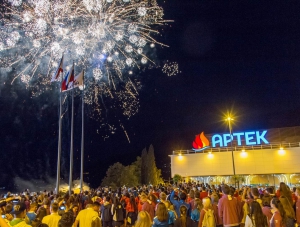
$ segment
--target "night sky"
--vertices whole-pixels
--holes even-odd
[[[85,172],[90,173],[84,176],[92,186],[98,186],[110,165],[118,161],[125,165],[132,163],[142,150],[153,144],[158,168],[163,168],[165,163],[169,167],[163,169],[165,179],[170,179],[169,168],[170,160],[168,156],[173,150],[184,149],[191,149],[194,136],[203,131],[208,134],[229,131],[224,122],[224,114],[229,111],[235,115],[235,122],[233,126],[235,131],[294,126],[300,125],[300,5],[299,1],[254,1],[170,0],[160,3],[165,11],[165,19],[175,20],[165,27],[158,39],[170,48],[157,48],[158,61],[162,64],[167,60],[178,63],[181,73],[170,78],[159,69],[147,70],[141,74],[143,88],[140,92],[140,108],[138,113],[129,120],[120,119],[130,139],[130,144],[117,119],[112,120],[111,112],[107,113],[108,121],[115,121],[116,129],[114,134],[109,133],[105,127],[100,128],[100,122],[86,116],[85,147]],[[0,187],[7,185],[13,188],[12,177],[20,176],[24,179],[55,177],[56,170],[58,117],[58,99],[50,98],[45,94],[37,98],[31,98],[29,91],[20,88],[18,84],[5,83],[10,78],[1,78],[0,109],[0,147],[1,151],[0,164]],[[74,179],[78,178],[80,169],[80,123],[81,119],[79,105],[77,101],[75,121],[75,147]],[[65,128],[63,143],[64,163],[62,169],[67,181],[69,166],[68,168],[69,134]],[[110,136],[104,140],[105,135]]]

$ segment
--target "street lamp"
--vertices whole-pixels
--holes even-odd
[[[230,131],[231,146],[232,161],[233,167],[233,172],[234,178],[236,174],[235,173],[235,164],[234,159],[233,148],[232,143],[233,139],[232,132],[232,121],[235,120],[231,117],[229,115],[226,119],[227,123],[228,121],[229,133]]]

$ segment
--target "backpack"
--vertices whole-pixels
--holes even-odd
[[[124,216],[124,211],[122,206],[123,205],[119,204],[117,205],[116,205],[114,213],[114,217],[115,221],[122,221],[126,218]]]
[[[111,205],[106,205],[105,207],[104,205],[103,215],[102,217],[104,222],[107,222],[112,220],[111,209]]]
[[[216,225],[215,217],[214,215],[214,211],[211,209],[207,209],[209,210],[202,209],[206,212],[205,213],[202,223],[202,227],[215,227]]]

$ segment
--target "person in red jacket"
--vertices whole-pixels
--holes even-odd
[[[208,192],[206,191],[204,185],[201,189],[200,196],[201,201],[203,198],[209,197],[208,196]]]
[[[126,218],[127,222],[127,226],[134,226],[135,222],[137,219],[137,211],[138,213],[137,207],[134,196],[132,194],[130,197],[130,200],[126,207],[127,214]],[[129,219],[130,221],[130,222],[128,221]]]
[[[220,218],[222,219],[224,227],[231,227],[235,226],[238,227],[240,223],[241,219],[242,210],[240,209],[242,208],[239,203],[237,199],[230,194],[230,187],[227,185],[223,185],[222,188],[223,195],[221,199],[219,201],[218,206],[219,210],[218,210]]]

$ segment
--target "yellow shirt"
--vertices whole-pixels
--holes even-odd
[[[90,227],[92,225],[92,221],[99,217],[98,213],[91,208],[86,208],[88,209],[81,210],[78,214],[76,218],[76,219],[79,223],[79,226],[82,227]]]
[[[46,216],[42,219],[42,223],[44,223],[48,225],[50,227],[57,227],[58,225],[58,223],[61,218],[62,217],[57,214],[59,213],[53,213],[51,214]]]

